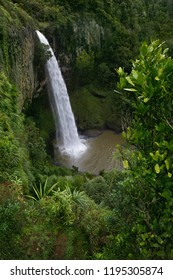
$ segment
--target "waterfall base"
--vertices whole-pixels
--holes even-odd
[[[122,137],[121,134],[117,134],[112,131],[106,130],[101,133],[96,137],[92,137],[85,139],[81,140],[86,149],[80,153],[73,152],[69,154],[67,153],[62,153],[61,150],[56,147],[54,148],[55,162],[58,164],[71,168],[74,166],[77,167],[80,172],[89,172],[93,174],[98,175],[101,170],[110,170],[114,168],[118,169],[122,169],[122,165],[121,160],[115,159],[114,155],[116,148],[116,144],[125,145],[125,141]]]
[[[60,153],[62,156],[66,156],[71,158],[75,158],[76,159],[82,156],[87,150],[87,145],[85,140],[79,139],[80,140],[76,143],[71,145],[67,145],[69,146],[67,147],[63,145],[56,145],[56,148],[58,148]]]

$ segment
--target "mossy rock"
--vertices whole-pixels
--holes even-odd
[[[35,98],[33,99],[32,104],[29,105],[29,108],[27,108],[27,103],[26,106],[26,114],[27,116],[32,118],[36,124],[40,131],[40,134],[47,146],[48,152],[52,152],[52,144],[51,144],[54,138],[55,134],[55,124],[52,112],[50,105],[48,96],[46,91],[41,91],[39,95]]]
[[[75,117],[78,126],[80,130],[83,130],[91,128],[100,128],[104,127],[105,122],[101,104],[97,97],[93,96],[90,91],[86,88],[83,88],[75,93],[72,97],[71,100],[72,107]]]
[[[116,106],[114,98],[114,92],[109,90],[98,89],[91,86],[87,86],[89,87],[84,87],[75,92],[70,96],[72,107],[78,128],[80,130],[85,131],[83,130],[94,129],[103,129],[107,127],[107,124],[112,114],[116,115],[116,117],[111,122],[115,121],[115,128],[119,127],[119,123],[120,123],[118,114],[116,114],[117,109]],[[95,93],[99,93],[99,97],[98,94],[93,94],[93,92]]]
[[[107,120],[106,124],[107,128],[108,128],[117,132],[118,133],[122,132],[122,127],[120,117],[118,114],[114,113],[112,114],[111,114]]]

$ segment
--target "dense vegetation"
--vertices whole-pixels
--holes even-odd
[[[172,156],[173,144],[172,135],[173,125],[172,106],[173,84],[172,80],[173,68],[173,41],[171,37],[173,18],[173,1],[165,0],[153,1],[135,0],[113,1],[109,0],[79,1],[41,0],[37,1],[13,0],[0,0],[0,259],[173,259],[173,190],[173,161]],[[116,147],[116,156],[121,157],[124,167],[122,171],[113,170],[109,172],[103,171],[97,176],[86,173],[80,174],[76,168],[68,169],[53,164],[50,154],[50,148],[47,144],[54,135],[54,131],[45,88],[40,94],[37,90],[39,81],[45,79],[43,67],[47,54],[35,37],[34,29],[39,29],[46,34],[59,57],[70,92],[73,107],[79,120],[78,126],[82,129],[90,127],[102,128],[108,125],[116,130],[120,113],[122,121],[123,134],[131,148],[125,150],[121,146]],[[31,83],[35,78],[35,86]]]

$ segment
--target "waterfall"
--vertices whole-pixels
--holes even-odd
[[[72,156],[78,156],[81,152],[85,151],[86,147],[79,137],[74,117],[71,107],[69,98],[66,86],[64,80],[62,76],[61,71],[56,58],[53,51],[44,35],[40,31],[36,31],[37,34],[41,43],[48,46],[48,50],[50,51],[52,56],[47,60],[45,67],[47,79],[49,97],[55,123],[56,135],[56,141],[58,145],[60,152]]]

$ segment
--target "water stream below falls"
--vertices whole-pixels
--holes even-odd
[[[98,175],[101,170],[110,170],[114,168],[118,169],[122,168],[121,164],[121,160],[115,159],[114,152],[115,154],[116,144],[125,145],[125,141],[120,134],[116,134],[115,132],[108,130],[104,130],[99,136],[95,137],[90,137],[87,139],[83,140],[87,146],[87,148],[85,152],[77,157],[68,155],[63,155],[60,153],[58,148],[54,148],[55,162],[70,168],[74,166],[78,167],[78,170],[82,172],[89,172]]]

